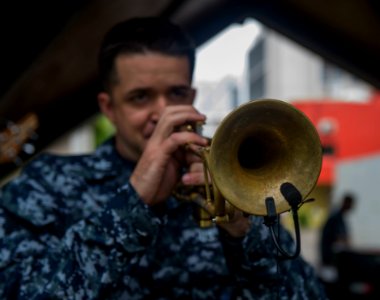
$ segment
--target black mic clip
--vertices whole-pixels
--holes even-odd
[[[265,200],[266,207],[267,211],[267,215],[265,216],[264,217],[264,224],[269,227],[273,226],[277,221],[277,213],[274,198],[272,197],[267,197]]]

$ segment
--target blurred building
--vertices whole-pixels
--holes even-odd
[[[354,247],[358,249],[380,249],[380,244],[377,231],[379,225],[378,216],[380,212],[380,205],[378,191],[380,180],[380,130],[380,96],[375,96],[362,103],[342,101],[327,99],[312,100],[308,99],[294,101],[293,104],[306,114],[311,120],[319,132],[323,148],[323,160],[322,171],[317,186],[330,188],[330,196],[331,202],[327,203],[329,208],[339,204],[341,199],[345,193],[353,194],[357,199],[354,210],[349,216],[350,226],[352,233]]]
[[[239,87],[237,78],[232,76],[228,76],[217,82],[206,82],[202,81],[197,83],[197,94],[195,106],[199,111],[207,115],[207,121],[203,129],[203,135],[211,138],[213,134],[223,118],[234,108],[239,105]]]
[[[346,101],[367,101],[372,92],[372,87],[341,69],[327,62],[317,55],[302,46],[271,30],[264,28],[261,32],[260,37],[256,39],[248,54],[247,73],[250,99],[265,98],[274,98],[291,101],[295,99],[306,99],[327,97],[335,99],[343,99]]]

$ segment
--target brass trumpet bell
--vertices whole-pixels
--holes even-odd
[[[313,189],[317,181],[321,170],[322,160],[322,151],[319,136],[314,126],[303,113],[287,102],[271,99],[261,99],[252,101],[242,105],[226,116],[216,130],[209,150],[208,165],[213,181],[225,199],[232,205],[249,214],[263,216],[267,215],[265,199],[269,197],[274,198],[277,214],[290,210],[290,206],[279,190],[281,185],[286,182],[293,184],[300,191],[303,201]]]

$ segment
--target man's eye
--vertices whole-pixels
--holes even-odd
[[[189,100],[190,97],[192,93],[192,89],[190,88],[175,88],[170,91],[169,96],[172,101],[184,101]]]
[[[149,95],[146,93],[142,92],[140,93],[136,93],[129,96],[127,100],[132,103],[139,104],[141,104],[147,102],[149,99]]]

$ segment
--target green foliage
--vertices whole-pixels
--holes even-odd
[[[102,143],[107,139],[113,135],[115,131],[115,129],[112,123],[103,115],[100,115],[95,118],[94,126],[95,136],[95,147],[96,147]]]

